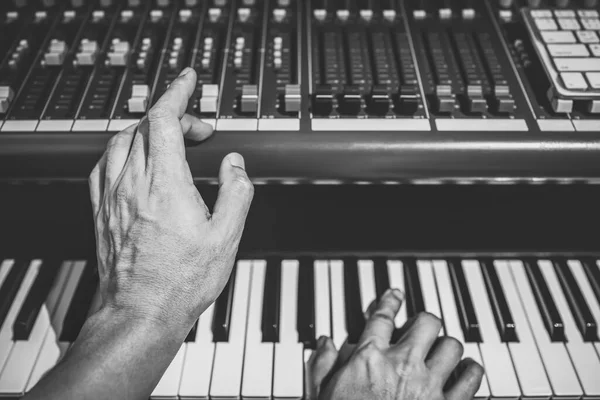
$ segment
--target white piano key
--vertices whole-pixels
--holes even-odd
[[[252,268],[252,262],[243,260],[237,263],[232,309],[231,324],[229,335],[229,341],[225,343],[221,342],[216,344],[212,379],[210,389],[210,398],[239,398],[241,391],[241,387],[243,363],[248,304],[250,287],[250,279]]]
[[[63,263],[60,268],[52,288],[40,310],[29,337],[28,340],[24,340],[16,341],[10,354],[3,371],[0,375],[0,393],[7,395],[9,394],[19,396],[25,392],[28,380],[33,369],[47,332],[50,327],[51,319],[55,312],[71,270],[70,263]]]
[[[600,324],[600,305],[595,297],[593,290],[580,261],[576,260],[568,260],[567,264],[571,270],[582,293],[588,305],[597,324]],[[599,355],[600,355],[600,342],[594,342],[594,346],[595,346]],[[597,334],[600,339],[600,325],[597,325]]]
[[[460,341],[463,345],[464,351],[463,357],[472,359],[482,365],[483,363],[479,348],[476,343],[466,343],[464,336],[458,317],[458,310],[456,305],[447,265],[446,261],[440,260],[433,260],[433,269],[437,282],[442,314],[446,335],[453,337]],[[476,394],[475,398],[479,399],[488,398],[490,394],[487,371],[479,389]]]
[[[486,292],[485,285],[479,263],[474,260],[464,260],[462,264],[467,284],[473,300],[474,310],[477,316],[480,326],[482,341],[479,345],[481,351],[485,369],[486,369],[491,393],[493,397],[513,397],[518,398],[521,393],[511,359],[506,344],[502,343],[494,321],[489,300]]]
[[[214,310],[214,302],[204,312],[199,319],[195,342],[191,342],[187,344],[182,375],[179,390],[179,396],[183,399],[189,399],[208,400],[213,367],[213,361],[215,350],[215,346],[211,329],[212,325]]]
[[[303,344],[299,342],[298,333],[296,329],[297,313],[298,276],[299,262],[295,260],[284,260],[282,263],[280,313],[280,342],[275,344],[273,395],[273,399],[301,399],[303,395]]]
[[[374,264],[372,260],[358,260],[358,276],[361,299],[363,312],[366,312],[369,306],[376,298],[375,282],[374,273]]]
[[[432,267],[432,262],[424,260],[417,260],[417,266],[419,273],[421,288],[425,305],[425,311],[430,313],[441,319],[442,317],[435,280]],[[439,333],[439,336],[445,336],[445,330],[443,326]]]
[[[0,264],[0,288],[1,288],[7,276],[12,268],[14,264],[14,260],[10,259],[6,259],[8,260],[3,260]]]
[[[347,333],[345,309],[344,275],[344,265],[342,260],[332,260],[329,265],[331,286],[332,333],[334,345],[339,349],[347,338],[348,333]]]
[[[516,260],[510,260],[509,265],[514,282],[518,290],[524,311],[527,310],[526,315],[541,357],[553,391],[555,396],[581,396],[583,392],[568,354],[563,343],[555,342],[551,342],[548,333],[545,328],[524,267],[523,262]]]
[[[37,384],[42,377],[60,361],[68,349],[71,343],[59,342],[63,324],[71,302],[76,290],[78,284],[85,267],[85,261],[79,261],[77,262],[71,262],[71,271],[61,297],[57,308],[51,320],[50,329],[47,330],[40,352],[27,385],[27,391]]]
[[[543,397],[548,398],[552,396],[552,391],[541,359],[532,334],[530,330],[526,316],[519,299],[516,287],[513,281],[510,271],[508,261],[495,261],[494,266],[505,295],[512,316],[515,324],[518,339],[518,343],[512,342],[508,344],[522,392],[523,396],[528,397]]]
[[[274,345],[271,343],[262,343],[261,323],[263,304],[263,299],[266,271],[266,261],[261,260],[253,262],[253,266],[250,295],[246,340],[243,374],[242,389],[241,394],[243,399],[269,399],[271,396],[273,377],[273,365]]]
[[[0,329],[0,371],[2,371],[12,349],[14,342],[12,339],[13,336],[12,327],[24,301],[27,296],[28,292],[39,272],[41,262],[38,260],[31,262],[27,267],[27,272],[25,276],[10,308],[6,316],[4,323]]]
[[[186,349],[186,343],[183,343],[167,369],[156,386],[151,395],[151,400],[177,400],[185,357]]]
[[[399,289],[405,293],[406,291],[404,279],[403,263],[398,260],[387,260],[387,270],[391,289],[392,288]],[[396,328],[400,328],[406,323],[407,319],[407,310],[406,301],[404,301],[401,307],[394,320]]]
[[[315,334],[317,339],[323,336],[331,337],[332,335],[331,327],[330,323],[331,319],[330,306],[331,306],[330,295],[329,268],[327,261],[317,260],[314,266],[315,315]]]
[[[600,361],[596,352],[592,344],[584,342],[576,326],[568,306],[552,264],[550,260],[539,260],[538,264],[547,283],[550,291],[563,321],[567,343],[565,344],[570,355],[579,378],[585,395],[590,396],[600,396],[600,380],[597,375],[589,371],[600,371]]]

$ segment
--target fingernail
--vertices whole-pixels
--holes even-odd
[[[179,77],[183,77],[189,73],[192,69],[190,67],[186,67],[184,70],[183,69],[179,75]]]
[[[327,342],[327,338],[326,336],[322,336],[318,339],[317,344],[317,349],[322,349],[320,348],[324,347]]]
[[[231,153],[228,157],[230,164],[235,167],[240,168],[245,170],[245,163],[244,159],[240,154],[236,153]]]
[[[403,301],[404,299],[404,294],[401,290],[397,289],[393,289],[392,292],[392,293],[398,300]]]

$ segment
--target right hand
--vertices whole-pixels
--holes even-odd
[[[397,290],[388,290],[382,297],[379,303],[372,305],[367,313],[368,320],[363,334],[355,347],[350,347],[346,342],[338,353],[331,339],[323,337],[319,339],[318,346],[309,362],[312,384],[320,400],[362,400],[367,399],[390,400],[464,400],[473,398],[481,383],[484,372],[483,368],[470,358],[462,360],[463,346],[457,339],[449,337],[437,337],[442,325],[438,318],[428,313],[421,313],[405,325],[403,335],[397,343],[389,344],[395,327],[394,319],[402,304],[404,294]]]

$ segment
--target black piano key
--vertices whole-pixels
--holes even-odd
[[[304,257],[299,260],[298,283],[297,314],[297,329],[300,342],[304,344],[307,348],[315,349],[316,344],[315,331],[314,277],[314,260]]]
[[[346,316],[346,323],[348,334],[348,342],[352,344],[356,344],[360,338],[365,326],[365,321],[362,306],[358,274],[358,270],[357,259],[353,258],[344,260],[344,285]]]
[[[597,335],[597,324],[587,303],[567,263],[563,260],[554,260],[553,263],[559,281],[576,324],[582,336],[585,341],[594,341],[598,340]]]
[[[407,316],[409,319],[425,311],[425,306],[422,292],[420,282],[419,274],[415,259],[403,260],[404,268],[406,296]]]
[[[492,260],[482,260],[480,263],[490,302],[498,330],[502,341],[507,342],[518,342],[514,320],[508,305],[504,292],[497,274]]]
[[[191,342],[195,342],[196,338],[197,329],[198,325],[198,320],[197,320],[191,329],[187,336],[185,340],[186,343]]]
[[[466,342],[482,342],[478,319],[475,313],[472,299],[464,274],[460,260],[453,259],[448,261],[449,274],[451,279],[454,294],[460,321]]]
[[[26,274],[30,261],[19,260],[15,260],[13,265],[9,273],[6,277],[0,289],[0,328],[1,328]]]
[[[230,327],[235,280],[236,271],[234,267],[229,280],[220,296],[217,299],[215,303],[213,322],[212,326],[213,336],[213,342],[227,342],[229,338],[229,331]]]
[[[37,276],[32,285],[26,298],[25,299],[13,325],[13,340],[28,340],[32,329],[42,306],[46,300],[50,291],[53,286],[61,264],[59,260],[49,260],[41,265]]]
[[[272,258],[267,260],[266,272],[263,299],[262,319],[261,324],[263,342],[272,342],[274,343],[279,341],[279,321],[280,299],[281,277],[281,260]]]
[[[541,315],[551,340],[565,342],[564,327],[563,322],[557,307],[552,297],[546,282],[535,260],[524,260],[525,268]]]
[[[591,259],[587,259],[581,261],[584,268],[586,274],[596,298],[600,305],[600,269],[597,265],[595,260]]]
[[[387,269],[387,261],[383,258],[375,258],[374,261],[374,272],[375,284],[377,299],[378,300],[382,297],[386,290],[390,289],[390,284]]]
[[[72,299],[64,319],[63,325],[60,337],[60,341],[65,342],[74,342],[78,336],[87,318],[96,292],[98,287],[99,281],[96,259],[87,262],[84,271],[80,278]]]

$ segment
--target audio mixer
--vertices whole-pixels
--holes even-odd
[[[533,180],[596,181],[600,176],[600,6],[597,0],[145,0],[113,1],[4,0],[0,2],[0,179],[85,179],[111,135],[140,120],[184,67],[191,66],[198,74],[197,88],[189,103],[188,112],[215,126],[216,134],[203,145],[188,147],[188,161],[197,180],[214,178],[221,157],[231,150],[243,153],[255,178],[264,181],[384,181],[389,182],[422,181]]]

